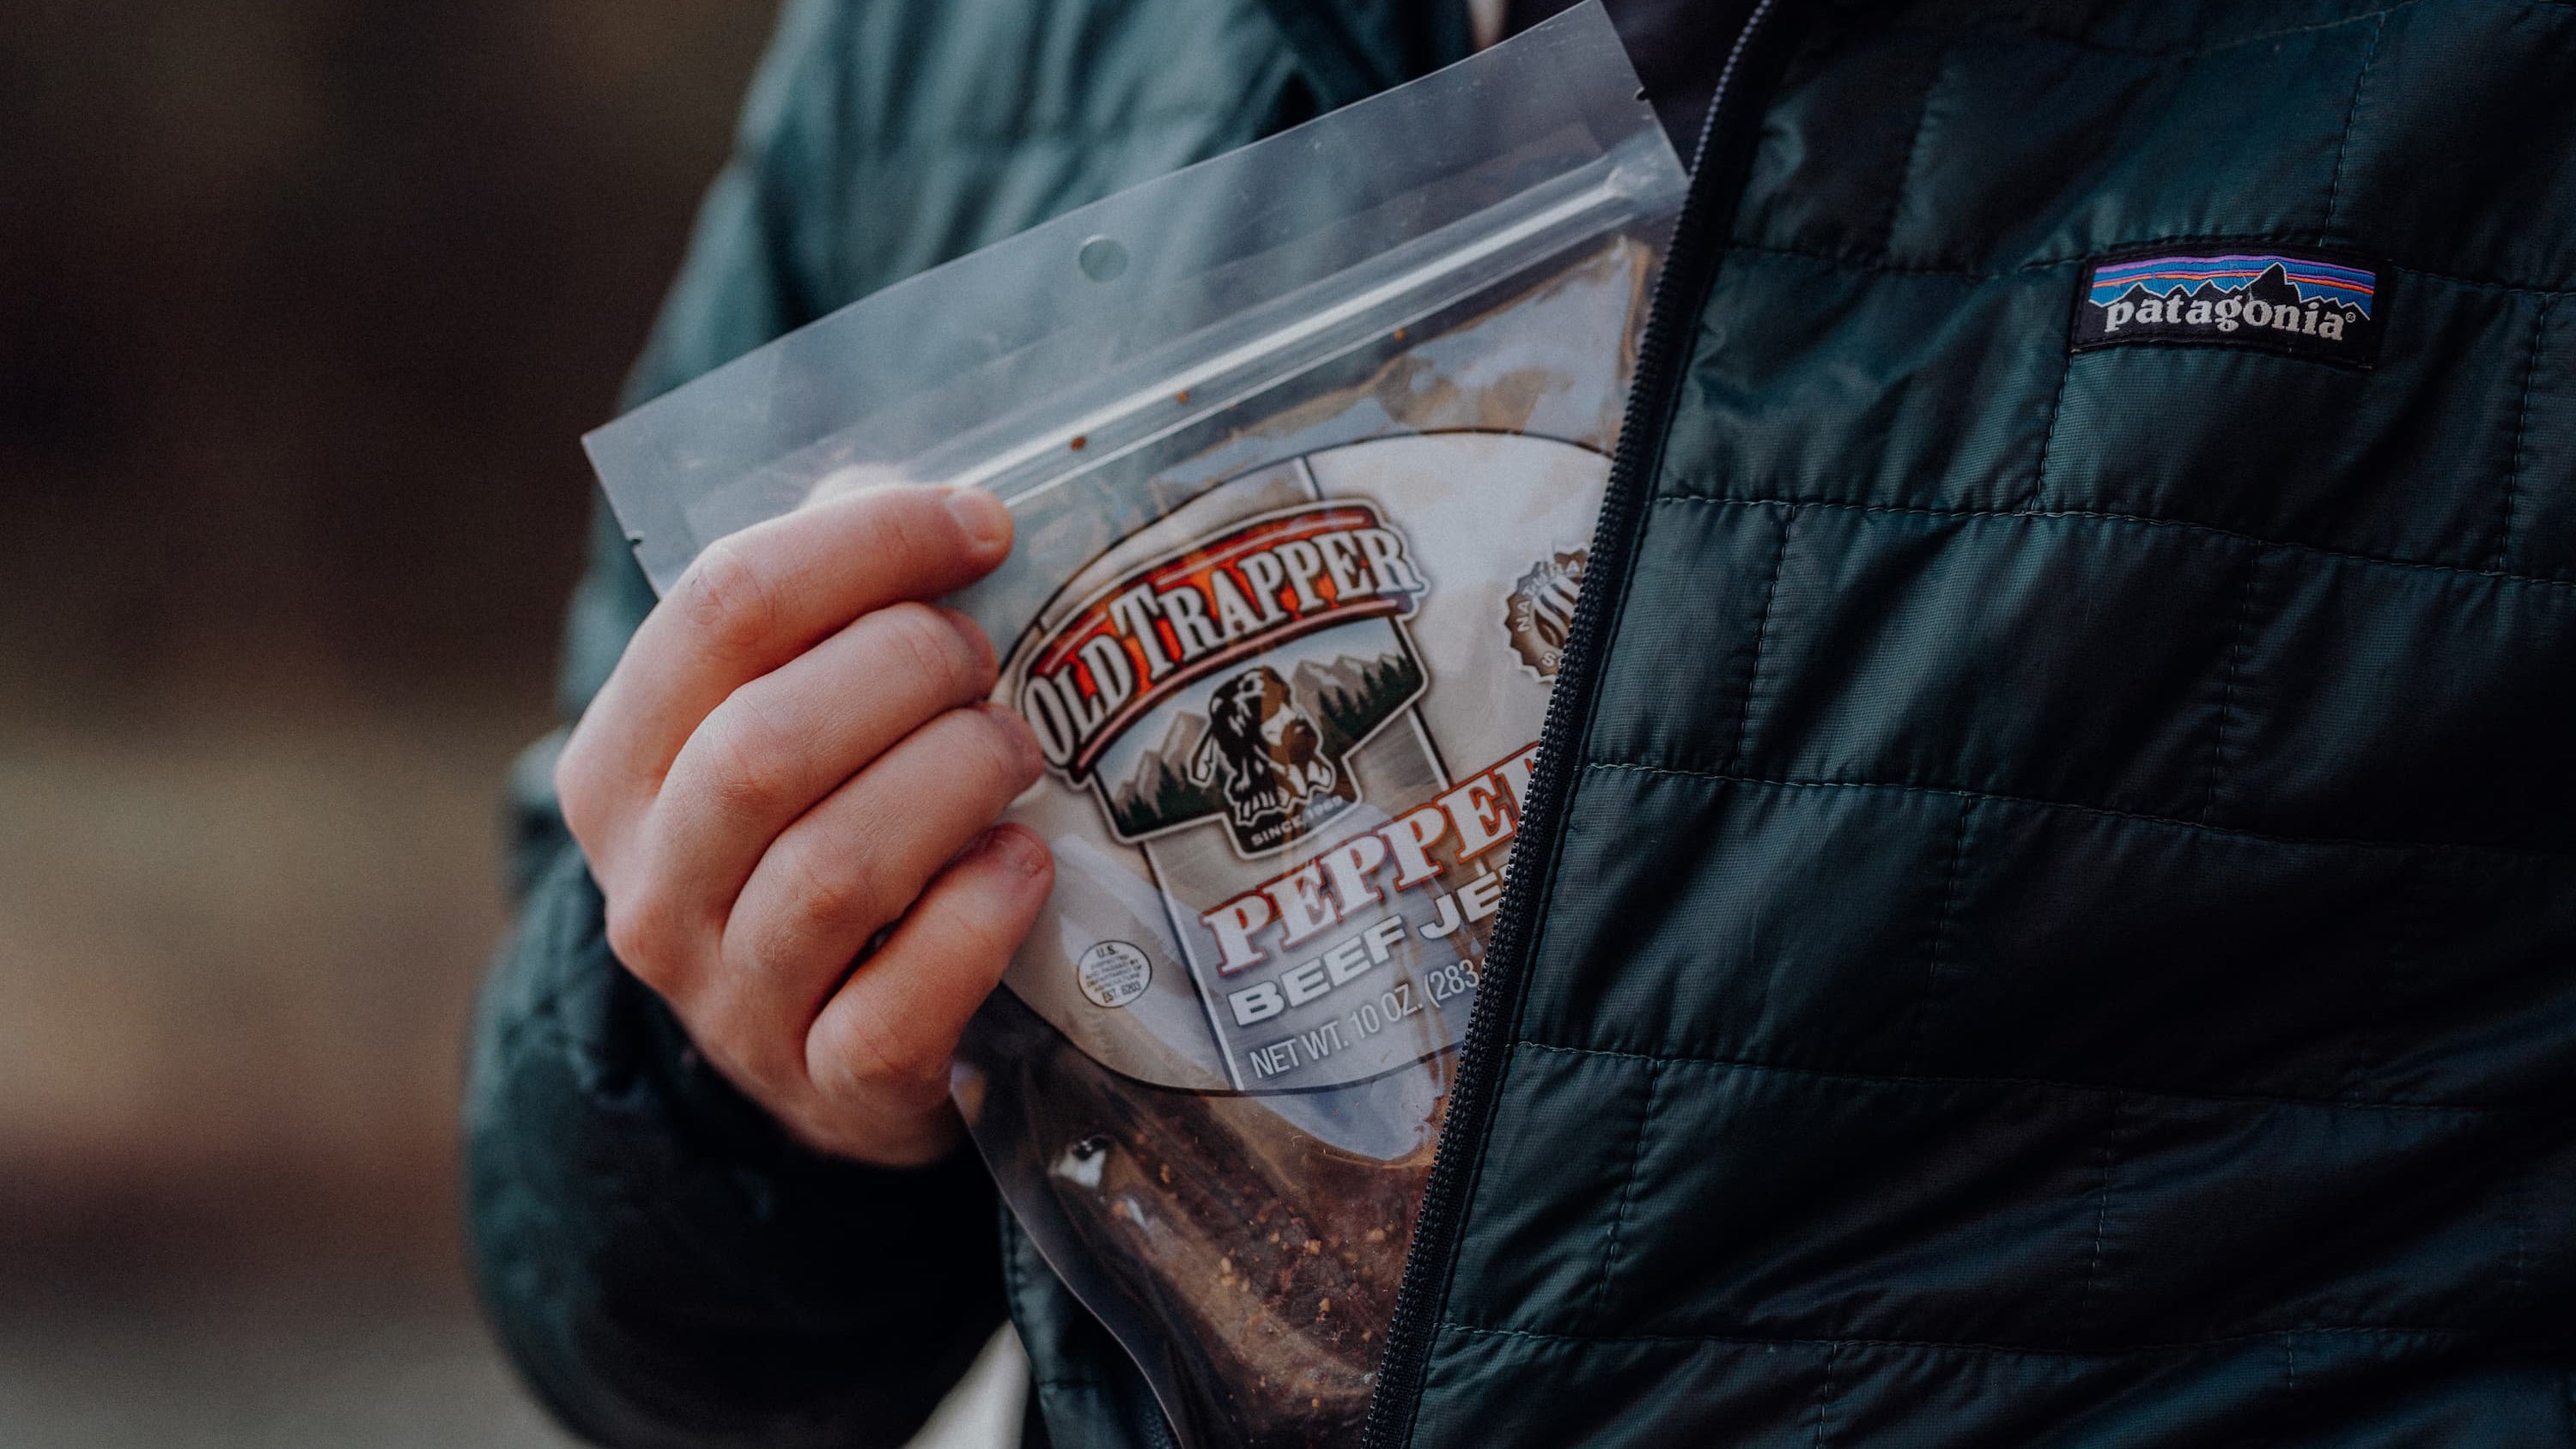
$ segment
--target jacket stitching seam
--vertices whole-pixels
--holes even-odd
[[[1633,1200],[1636,1182],[1641,1173],[1654,1120],[1657,1094],[1664,1064],[1649,1061],[1645,1072],[1644,1099],[1638,1129],[1618,1207],[1605,1248],[1601,1269],[1592,1293],[1591,1320],[1596,1329],[1603,1323],[1607,1295]]]
[[[1748,750],[1753,711],[1769,640],[1773,606],[1785,566],[1785,560],[1797,512],[1797,504],[1789,504],[1780,526],[1780,537],[1756,630],[1755,649],[1741,703],[1735,741],[1727,767],[1732,771],[1743,763]]]
[[[1949,786],[1874,779],[1808,779],[1776,778],[1595,758],[1582,763],[1586,771],[1614,771],[1720,783],[1788,789],[1867,789],[1942,796],[2099,816],[2301,848],[2344,848],[2492,856],[2558,863],[2576,863],[2576,853],[2475,843],[2350,837],[2284,835],[2105,806]]]
[[[2435,573],[2462,578],[2554,588],[2576,588],[2576,578],[2504,572],[2470,566],[2401,559],[2290,540],[2272,539],[2215,524],[2105,510],[2056,507],[1960,508],[1874,504],[1832,499],[1797,499],[1669,493],[1658,495],[1654,503],[1840,510],[1866,513],[1960,519],[2085,519],[2202,533],[2260,547],[2373,566]]]
[[[1840,1341],[1828,1341],[1825,1346],[1820,1387],[1816,1403],[1817,1417],[1813,1442],[1815,1449],[1827,1449],[1827,1420],[1833,1396],[1833,1374],[1834,1360],[1841,1345]]]
[[[1908,146],[1901,160],[1879,233],[1877,253],[1882,259],[1891,256],[1895,230],[1910,181],[1930,123],[1932,102],[1945,76],[1949,59],[1949,49],[1946,43],[1935,54],[1930,76],[1926,81]]]
[[[2263,554],[2258,547],[2249,557],[2235,612],[2221,704],[2216,723],[2200,816],[2201,824],[2211,823],[2221,778],[2227,767],[2227,745],[2240,667],[2248,651],[2247,627]]]
[[[2340,137],[2326,205],[2324,229],[2328,234],[2335,230],[2340,198],[2340,187],[2345,173],[2349,144],[2381,40],[2385,33],[2387,12],[2383,11],[2377,17],[2356,77]]]
[[[1753,1347],[1810,1346],[1833,1348],[1895,1348],[2059,1358],[2112,1358],[2142,1354],[2186,1353],[2278,1339],[2292,1333],[2313,1336],[2462,1339],[2474,1336],[2466,1330],[2418,1325],[2308,1325],[2207,1338],[2134,1344],[2112,1349],[2081,1349],[1950,1340],[1856,1337],[1769,1336],[1725,1333],[1641,1334],[1611,1336],[1578,1335],[1451,1322],[1449,1329],[1467,1336],[1597,1345],[1628,1344],[1690,1346],[1729,1344]],[[2531,1338],[2515,1343],[2548,1344],[2554,1340]]]
[[[2518,484],[2523,462],[2531,398],[2538,365],[2544,349],[2547,323],[2554,297],[2543,297],[2538,304],[2516,415],[2504,499],[2504,508],[2498,545],[2492,561],[2491,570],[2502,574],[2508,566],[2518,507]]]
[[[1999,281],[2014,276],[2015,272],[1986,273],[1968,269],[1901,263],[1865,255],[1848,255],[1807,248],[1775,246],[1740,241],[1729,244],[1729,255],[1790,258],[1814,261],[1855,270],[1898,275],[1943,277],[1975,283]]]
[[[2080,1340],[2088,1335],[2090,1323],[2090,1306],[2098,1279],[2104,1242],[2107,1214],[2117,1162],[2116,1147],[2125,1094],[2115,1090],[2110,1095],[2109,1110],[2102,1139],[2101,1178],[2096,1200],[2096,1215],[2087,1270],[2080,1297],[2075,1332]]]
[[[2036,1077],[1873,1073],[1792,1066],[1746,1059],[1684,1053],[1660,1054],[1524,1040],[1513,1044],[1514,1050],[1621,1061],[1637,1061],[1805,1078],[1830,1082],[1883,1085],[2028,1088],[2073,1095],[2100,1095],[2196,1105],[2236,1105],[2307,1110],[2412,1113],[2491,1119],[2517,1115],[2505,1108],[2445,1103],[2305,1097],[2255,1093],[2197,1093]]]
[[[2070,349],[2065,352],[2061,366],[2061,374],[2051,405],[2029,491],[2024,500],[2021,512],[2037,511],[2046,493],[2047,472],[2055,435],[2061,420],[2064,402],[2071,387],[2072,373],[2077,354]]]
[[[1927,943],[1924,988],[1915,1012],[1912,1060],[1919,1066],[1927,1052],[1932,1003],[1938,994],[1950,928],[1957,906],[1957,895],[1975,801],[1962,801],[1940,893],[1939,905]]]

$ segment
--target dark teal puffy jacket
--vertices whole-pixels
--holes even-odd
[[[1378,1446],[2563,1445],[2576,1444],[2576,303],[2576,7],[2544,0],[1769,0],[1748,42],[1641,59],[1723,85],[1667,279],[1515,873],[1370,1430]],[[495,1316],[522,1365],[575,1425],[619,1445],[858,1445],[898,1441],[1009,1302],[1058,1446],[1148,1446],[1163,1433],[1135,1373],[1005,1226],[970,1167],[900,1175],[806,1159],[697,1067],[676,1027],[600,942],[598,897],[530,773],[524,926],[488,993],[469,1108],[476,1249]],[[642,379],[656,390],[902,274],[1455,55],[1459,26],[1415,7],[1209,1],[884,3],[795,5]],[[2370,279],[2369,346],[2200,334],[2072,350],[2097,264],[2247,256],[2325,261]],[[609,538],[573,618],[575,708],[650,602]]]

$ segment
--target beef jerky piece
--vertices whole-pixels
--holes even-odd
[[[1050,1083],[1038,1140],[1059,1143],[1072,1168],[1050,1178],[1068,1218],[1098,1261],[1129,1293],[1186,1329],[1208,1358],[1193,1387],[1257,1449],[1344,1441],[1364,1418],[1436,1132],[1437,1100],[1414,1149],[1390,1162],[1340,1150],[1295,1127],[1262,1099],[1152,1090],[1108,1073],[1077,1052],[1064,1050],[1040,1069]]]

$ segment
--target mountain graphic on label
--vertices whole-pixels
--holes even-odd
[[[1024,651],[1030,660],[1016,699],[1052,767],[1068,784],[1092,786],[1116,838],[1132,843],[1215,816],[1223,821],[1235,850],[1248,857],[1279,850],[1323,827],[1362,798],[1345,756],[1422,694],[1428,678],[1401,623],[1425,588],[1403,537],[1365,500],[1309,504],[1255,518],[1133,570],[1100,590]]]

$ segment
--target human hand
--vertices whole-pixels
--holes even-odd
[[[925,1164],[952,1150],[961,1128],[947,1095],[949,1062],[964,1024],[997,983],[1052,886],[1053,862],[1038,836],[994,819],[1041,772],[1041,755],[1025,723],[982,702],[997,677],[993,646],[966,616],[925,603],[989,573],[1010,551],[1010,515],[984,490],[900,485],[843,495],[712,544],[645,621],[567,743],[555,772],[565,818],[607,900],[607,937],[620,962],[668,1001],[708,1061],[815,1149],[885,1165]]]

